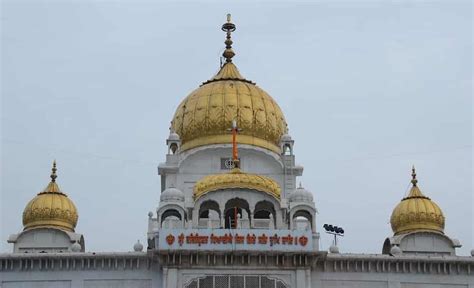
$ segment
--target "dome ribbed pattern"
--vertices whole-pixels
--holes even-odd
[[[400,202],[393,211],[391,218],[391,223],[392,229],[395,235],[420,230],[426,230],[444,233],[445,219],[441,209],[438,205],[429,198],[423,195],[419,188],[415,184],[411,189],[409,195]]]
[[[185,150],[204,145],[232,143],[232,137],[228,130],[231,126],[233,119],[237,121],[237,126],[243,130],[239,134],[239,143],[257,146],[280,153],[279,143],[281,136],[287,133],[287,123],[279,106],[267,93],[250,81],[243,78],[234,63],[226,63],[216,75],[185,98],[178,107],[172,121],[172,130],[178,134],[182,142],[181,150]]]
[[[78,216],[77,209],[72,201],[68,198],[66,194],[62,193],[58,185],[54,182],[50,182],[44,191],[40,193],[27,204],[23,213],[23,224],[25,230],[37,227],[55,227],[73,232],[78,220]]]
[[[56,181],[56,164],[54,161],[51,176],[51,181],[46,188],[30,201],[26,206],[23,213],[23,220],[24,230],[40,227],[52,227],[73,232],[77,224],[78,218],[78,214],[77,209],[72,201],[61,190]]]

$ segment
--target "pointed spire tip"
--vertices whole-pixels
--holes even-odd
[[[233,42],[231,38],[231,33],[235,31],[236,30],[236,26],[231,21],[231,14],[227,14],[227,22],[223,24],[221,29],[225,32],[226,32],[226,39],[224,43],[226,44],[226,48],[222,54],[225,59],[226,59],[226,63],[232,62],[232,58],[235,56],[235,52],[233,51],[232,46]]]
[[[417,176],[415,167],[413,164],[412,169],[412,175],[411,173],[412,178],[411,183],[414,185],[412,186],[417,186],[417,183],[418,181],[416,177]]]
[[[54,183],[57,177],[57,173],[56,175],[57,170],[56,165],[57,167],[56,160],[53,161],[52,172],[50,176],[51,178],[52,183],[53,181]]]

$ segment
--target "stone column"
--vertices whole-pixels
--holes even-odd
[[[186,221],[185,216],[183,211],[179,211],[181,218],[181,228],[186,228],[185,223],[186,225]]]
[[[281,226],[283,226],[283,217],[282,212],[281,210],[277,210],[275,215],[276,219],[274,220],[276,220],[275,227],[276,229],[280,229],[285,228]]]
[[[291,211],[289,216],[290,230],[293,230],[294,223],[293,222],[293,215],[295,213]]]
[[[250,209],[249,218],[249,227],[250,229],[254,228],[254,221],[253,223],[254,217],[254,210]]]
[[[297,268],[296,271],[296,288],[306,288],[308,287],[306,281],[306,275],[305,270],[304,270],[301,268]]]
[[[312,221],[311,225],[312,231],[314,233],[318,232],[316,230],[316,213],[313,213],[312,216]]]
[[[178,288],[178,272],[176,268],[169,268],[168,270],[167,281],[167,285],[163,287],[172,288]]]
[[[308,268],[305,270],[306,276],[306,288],[311,288],[311,270],[312,269]]]
[[[196,209],[193,209],[192,215],[193,214],[192,218],[193,228],[197,228],[198,227],[199,219],[199,207],[196,207]]]
[[[225,226],[225,215],[224,211],[225,211],[224,209],[226,208],[220,207],[220,213],[221,227],[224,228]]]
[[[166,287],[167,287],[168,273],[168,268],[164,267],[163,268],[163,276],[162,281],[163,279],[163,285],[161,286]]]

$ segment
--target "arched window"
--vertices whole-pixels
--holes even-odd
[[[264,200],[259,202],[255,205],[253,221],[254,221],[254,228],[272,228],[276,227],[276,221],[275,216],[276,214],[274,206],[270,201]]]
[[[203,227],[215,228],[219,228],[220,226],[220,218],[221,218],[219,206],[217,202],[213,200],[206,200],[200,205],[199,212],[199,219],[198,226]]]
[[[247,201],[243,199],[239,198],[234,198],[229,200],[228,200],[225,206],[224,216],[225,218],[225,228],[230,229],[238,228],[237,227],[237,220],[241,218],[242,218],[242,216],[246,217],[250,214],[249,205]]]
[[[170,228],[177,227],[181,226],[177,223],[182,223],[183,220],[181,215],[177,210],[173,209],[169,209],[162,213],[161,218],[161,226],[164,228]]]
[[[389,238],[385,238],[387,239],[385,240],[383,245],[382,254],[390,254],[391,245],[390,240]]]
[[[178,148],[178,144],[176,143],[171,143],[170,146],[170,151],[173,153],[171,154],[175,154]]]
[[[311,213],[309,211],[305,210],[297,210],[293,215],[293,220],[292,218],[294,230],[295,229],[300,230],[308,230],[313,229],[312,224],[313,217]]]

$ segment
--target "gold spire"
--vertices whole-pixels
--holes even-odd
[[[56,228],[73,232],[78,220],[78,215],[77,210],[73,202],[61,190],[56,182],[57,174],[56,161],[53,162],[52,172],[50,176],[51,180],[45,189],[30,201],[26,206],[23,213],[23,221],[24,229],[26,230],[39,227]]]
[[[226,34],[226,39],[224,43],[226,44],[226,48],[224,52],[223,53],[224,58],[226,58],[226,63],[232,62],[232,58],[235,56],[235,52],[232,50],[232,46],[233,42],[231,39],[231,33],[235,31],[236,30],[236,26],[231,21],[231,14],[227,14],[227,22],[222,25],[222,30],[227,33]]]
[[[50,177],[51,177],[53,183],[54,182],[55,182],[56,177],[57,179],[57,173],[56,175],[57,170],[56,165],[56,160],[53,161],[52,173]]]
[[[253,82],[244,78],[231,60],[235,54],[232,50],[231,32],[236,29],[229,16],[228,21],[221,27],[227,33],[226,48],[223,55],[227,60],[214,77],[204,83],[197,89],[191,92],[181,103],[176,110],[171,123],[172,129],[179,135],[181,142],[181,152],[197,147],[215,144],[232,144],[232,137],[226,130],[235,118],[242,131],[239,135],[239,144],[250,145],[266,149],[281,154],[280,142],[282,135],[286,134],[288,130],[287,124],[282,111],[276,102],[272,97]]]
[[[56,160],[53,161],[52,171],[50,176],[51,180],[49,184],[47,186],[40,194],[45,193],[59,193],[65,195],[61,190],[59,186],[56,182],[57,176],[56,171],[57,173],[57,167]]]
[[[418,181],[417,182],[416,176],[416,172],[414,164],[412,167],[412,175],[411,173],[412,178],[411,183],[414,185],[412,186],[416,186]]]

